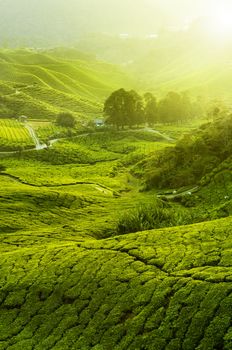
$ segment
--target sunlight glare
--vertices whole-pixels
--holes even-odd
[[[229,39],[232,38],[232,8],[227,8],[218,6],[210,11],[210,12],[207,25],[209,32],[214,35],[215,38],[225,39]]]

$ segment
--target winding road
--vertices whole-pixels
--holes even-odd
[[[24,126],[28,131],[35,144],[35,148],[34,148],[23,150],[23,152],[28,152],[35,150],[39,151],[40,150],[46,149],[52,147],[54,143],[58,142],[60,140],[64,140],[69,139],[69,137],[65,137],[49,140],[48,146],[47,144],[42,144],[37,136],[35,131],[31,125],[27,122],[26,123],[25,121]],[[156,130],[149,128],[142,128],[144,129],[134,130],[130,130],[134,132],[139,131],[144,131],[155,134],[161,136],[165,140],[169,142],[174,142],[175,140],[168,136]],[[99,134],[99,132],[95,133],[85,133],[71,137],[74,138],[79,138],[84,136],[93,135]],[[16,150],[17,151],[0,151],[0,154],[5,155],[9,154],[13,154],[21,152]]]

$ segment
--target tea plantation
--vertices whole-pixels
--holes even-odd
[[[86,239],[82,242],[65,236],[57,239],[54,232],[20,232],[1,235],[1,282],[0,349],[146,349],[232,349],[232,339],[231,317],[232,313],[231,219],[225,219],[220,221],[190,226],[139,233],[102,240]]]
[[[34,144],[28,131],[20,122],[12,119],[0,119],[0,150],[3,151],[12,151],[25,148],[33,148]]]
[[[140,178],[135,176],[136,164],[151,155],[173,145],[155,134],[141,131],[124,131],[116,133],[102,132],[61,140],[47,150],[17,153],[0,158],[5,170],[0,173],[0,251],[1,255],[0,292],[0,350],[70,350],[129,350],[157,350],[162,349],[207,350],[232,349],[232,244],[231,229],[232,221],[228,210],[226,215],[224,206],[230,207],[230,199],[225,200],[225,182],[215,182],[209,178],[190,199],[194,202],[189,206],[189,200],[184,194],[181,202],[176,198],[159,200],[155,190],[144,192]],[[122,234],[118,227],[124,223],[129,217],[135,225],[139,220],[141,232]],[[146,212],[147,208],[154,208],[152,222]],[[149,231],[144,230],[148,226],[154,228]],[[220,220],[208,221],[223,216]],[[229,182],[226,189],[230,191]],[[139,210],[134,209],[140,204]]]
[[[205,125],[196,131],[199,121],[173,125],[156,125],[155,130],[145,127],[116,131],[110,128],[95,129],[93,120],[102,115],[102,105],[105,98],[117,88],[136,85],[118,68],[72,50],[57,49],[43,50],[20,49],[16,50],[0,49],[0,296],[0,350],[232,350],[232,242],[231,127],[231,118]],[[60,112],[73,114],[77,123],[73,130],[53,123]],[[14,118],[25,114],[38,139],[48,147],[35,151],[33,134]],[[176,142],[179,137],[190,130],[191,134]]]

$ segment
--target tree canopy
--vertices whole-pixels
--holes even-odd
[[[119,89],[111,94],[105,102],[104,108],[104,112],[107,117],[107,123],[117,126],[117,128],[128,126],[132,127],[132,126],[141,124],[144,120],[143,102],[142,98],[135,90],[127,91],[124,89]]]
[[[169,92],[166,96],[159,100],[150,92],[145,93],[143,97],[141,96],[134,90],[128,91],[122,88],[113,92],[106,100],[104,106],[104,112],[107,118],[106,121],[108,124],[115,125],[118,129],[127,126],[132,127],[135,125],[140,125],[146,123],[151,126],[157,123],[172,123],[181,122],[195,117],[198,113],[202,114],[202,109],[200,105],[199,99],[193,101],[187,93]]]
[[[75,118],[72,114],[67,112],[68,113],[63,112],[57,115],[56,123],[60,126],[72,128],[75,127],[76,122]]]

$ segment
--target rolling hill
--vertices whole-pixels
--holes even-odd
[[[109,64],[97,61],[90,56],[83,54],[71,49],[57,49],[45,51],[39,51],[26,49],[20,50],[4,50],[2,49],[0,53],[0,99],[2,116],[26,114],[32,118],[53,118],[60,111],[69,111],[82,118],[90,118],[101,113],[103,100],[115,89],[123,86],[133,84],[118,67]]]
[[[169,145],[168,141],[153,133],[132,130],[110,133],[89,134],[60,141],[48,150],[20,153],[2,157],[1,163],[6,169],[0,172],[0,214],[1,218],[0,231],[1,272],[0,277],[0,348],[5,350],[66,350],[136,350],[164,349],[171,350],[230,350],[232,341],[231,322],[232,301],[231,238],[231,217],[224,218],[212,221],[207,217],[201,217],[202,222],[184,226],[169,227],[134,233],[117,235],[116,226],[120,215],[133,209],[136,204],[157,206],[155,191],[141,192],[141,182],[130,174],[131,167]],[[224,183],[219,181],[217,189],[212,180],[199,190],[197,207],[188,211],[203,211],[206,202],[211,213],[224,202]],[[210,130],[202,132],[203,137],[214,134],[214,130],[222,129],[220,122],[212,125]],[[172,205],[176,213],[180,208],[180,203],[173,204],[166,203],[168,209]],[[171,150],[175,150],[175,145],[171,144]],[[229,209],[221,206],[220,211]],[[226,204],[231,207],[231,200]]]
[[[7,350],[228,350],[232,349],[232,327],[231,192],[231,115],[200,127],[177,142],[151,129],[97,132],[61,139],[50,148],[39,151],[20,151],[9,155],[1,154],[0,175],[0,254],[0,350]],[[25,114],[32,118],[53,119],[59,111],[71,111],[82,122],[99,115],[104,97],[121,84],[130,86],[132,82],[119,69],[74,50],[56,49],[41,52],[32,50],[1,50],[0,73],[0,103],[2,116]],[[154,217],[152,230],[119,235],[118,226],[125,213],[130,216],[136,205],[140,205],[143,221],[146,208],[156,208],[161,218]],[[18,141],[21,125],[9,123],[8,133]],[[177,134],[189,127],[162,125]],[[38,125],[38,136],[50,131],[51,123],[47,122],[41,130]],[[173,195],[173,187],[185,186],[183,195]],[[156,190],[160,186],[164,195],[158,200]],[[191,187],[197,185],[197,192],[191,193]],[[172,198],[165,194],[167,188]],[[157,226],[158,218],[163,225]]]
[[[231,349],[232,337],[231,329],[232,283],[231,256],[231,218],[193,226],[138,233],[99,241],[91,240],[79,242],[75,239],[55,238],[48,234],[43,236],[25,232],[15,234],[1,235],[1,287],[0,340],[2,349],[16,350],[47,349],[61,350],[66,349],[100,350],[169,349],[200,350]]]

